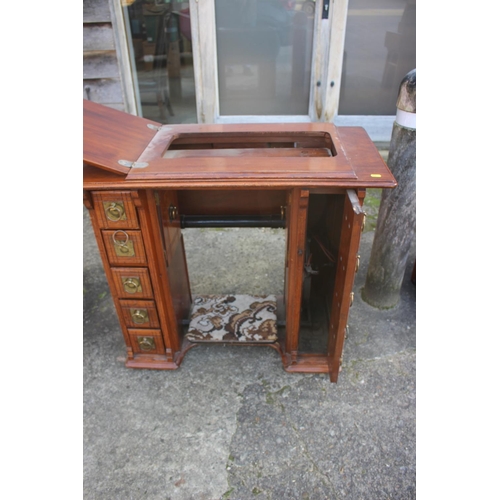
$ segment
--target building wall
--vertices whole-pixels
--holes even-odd
[[[112,23],[112,17],[109,0],[83,0],[83,98],[106,105],[119,110],[130,111],[126,108],[115,36]]]

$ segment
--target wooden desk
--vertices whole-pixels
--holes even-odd
[[[185,338],[193,301],[191,293],[182,232],[183,227],[282,227],[286,233],[285,284],[283,297],[277,298],[277,339],[272,341],[245,341],[240,344],[267,345],[279,351],[286,372],[328,372],[333,383],[338,378],[355,273],[359,264],[357,252],[364,219],[362,205],[366,188],[393,188],[397,183],[364,130],[359,127],[336,127],[325,123],[245,125],[162,125],[84,100],[84,159],[83,176],[84,202],[89,212],[126,345],[128,357],[125,365],[132,368],[177,369],[189,349],[199,344]],[[310,341],[307,324],[310,313],[314,316],[315,329],[324,333],[322,342]]]

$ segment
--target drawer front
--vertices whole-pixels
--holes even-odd
[[[124,191],[118,191],[116,192],[93,192],[94,207],[99,225],[102,229],[135,229],[139,228],[137,213],[132,197],[132,192]]]
[[[128,265],[148,265],[141,233],[139,230],[103,230],[102,233],[107,253],[109,263],[113,266]]]
[[[159,328],[160,326],[154,301],[124,300],[120,300],[120,304],[123,317],[128,328]]]
[[[165,350],[160,330],[156,329],[128,329],[128,332],[132,347],[133,353],[148,354],[158,354],[163,355],[165,354]]]
[[[111,268],[113,279],[117,293],[120,298],[141,299],[153,299],[153,293],[150,278],[147,268]]]

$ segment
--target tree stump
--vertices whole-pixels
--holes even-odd
[[[409,253],[415,237],[416,223],[416,69],[406,75],[401,84],[397,104],[398,111],[393,128],[387,164],[398,182],[396,189],[383,191],[366,280],[361,293],[362,299],[369,304],[380,309],[392,308],[398,304]]]

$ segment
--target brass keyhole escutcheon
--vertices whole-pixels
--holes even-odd
[[[136,324],[143,324],[148,322],[149,318],[147,310],[141,309],[132,309],[131,311],[132,321]]]
[[[135,254],[133,242],[129,240],[129,235],[124,231],[118,230],[113,233],[112,239],[114,244],[115,252],[118,256],[133,257]],[[125,239],[118,239],[118,234],[125,235]]]
[[[141,350],[146,351],[151,351],[156,349],[155,341],[153,337],[138,337],[138,343]]]
[[[127,293],[134,294],[142,291],[142,288],[141,283],[139,278],[133,277],[129,277],[127,278],[122,278],[123,285],[124,289]]]
[[[110,221],[115,222],[122,220],[126,220],[126,214],[123,203],[119,202],[104,202],[104,208],[106,216]]]

